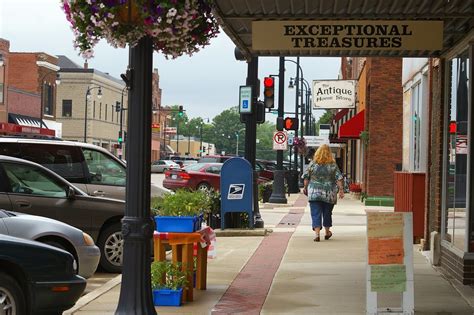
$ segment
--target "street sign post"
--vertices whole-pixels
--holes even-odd
[[[239,93],[239,112],[242,114],[251,114],[252,112],[252,87],[250,86],[240,86]]]
[[[287,150],[288,146],[288,136],[286,131],[275,131],[273,137],[273,150]]]

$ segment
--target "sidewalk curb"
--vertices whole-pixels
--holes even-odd
[[[64,312],[63,311],[63,315],[70,315],[79,310],[97,298],[104,294],[118,285],[121,284],[121,279],[122,275],[120,274],[114,278],[110,280],[100,287],[94,290],[80,298],[72,308]]]
[[[215,231],[217,237],[224,237],[245,236],[265,236],[271,233],[272,231],[271,229],[263,228],[261,229],[227,229],[223,230],[219,229],[214,230],[214,233]]]

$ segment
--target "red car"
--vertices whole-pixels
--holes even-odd
[[[163,181],[163,187],[172,190],[182,189],[201,190],[206,190],[213,189],[219,192],[220,188],[220,174],[223,163],[199,163],[195,164],[192,164],[182,169],[176,169],[165,171],[165,178]],[[258,177],[257,183],[268,181],[268,178]]]
[[[165,172],[165,178],[163,181],[163,187],[172,190],[176,190],[182,188],[196,190],[198,189],[203,190],[208,190],[210,189],[219,190],[220,186],[220,174],[222,163],[197,163],[189,165],[182,169],[169,170]]]

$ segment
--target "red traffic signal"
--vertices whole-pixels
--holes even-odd
[[[274,79],[271,77],[265,77],[264,80],[264,104],[266,108],[273,108],[274,106]]]
[[[284,121],[284,128],[287,130],[298,130],[298,119],[296,118],[287,117]]]
[[[274,87],[274,79],[271,77],[265,77],[264,80],[264,87]]]

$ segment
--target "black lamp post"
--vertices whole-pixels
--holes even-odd
[[[152,66],[153,52],[152,39],[147,36],[141,38],[136,46],[130,48],[130,70],[126,72],[129,83],[129,101],[128,120],[129,140],[127,144],[127,149],[134,154],[129,154],[127,161],[127,176],[125,217],[122,219],[123,253],[122,282],[118,304],[115,315],[152,315],[156,314],[152,298],[150,272],[151,243],[154,227],[150,212],[150,186],[151,140],[152,92]]]
[[[301,68],[299,60],[298,56],[296,62],[292,60],[288,59],[285,59],[285,61],[295,63],[297,67],[296,76],[296,83],[295,108],[295,117],[298,118],[299,110],[299,86],[298,82],[300,81],[300,72],[301,74],[301,78],[303,78],[304,77],[302,68]],[[298,150],[296,146],[294,149],[294,169],[297,170],[298,164],[297,165],[298,159]],[[291,81],[290,80],[290,84],[289,88],[293,88],[294,87]],[[295,137],[298,137],[298,130],[295,130]],[[302,124],[302,122],[299,123]]]
[[[60,77],[59,73],[55,72],[49,72],[47,73],[41,77],[40,81],[41,83],[41,90],[40,109],[40,130],[43,126],[44,106],[44,82],[43,82],[46,77],[52,74],[55,74],[56,76],[56,81],[55,79],[56,86],[59,85],[60,85],[61,81],[60,82]]]
[[[119,144],[120,153],[118,157],[120,158],[118,159],[122,159],[123,151],[122,152],[123,146],[123,139],[124,141],[123,132],[123,111],[127,109],[125,108],[124,107],[124,103],[123,101],[124,97],[124,93],[127,88],[129,87],[125,86],[122,90],[121,92],[121,96],[120,115],[120,131],[119,133],[122,138],[122,140]]]
[[[272,204],[273,203],[287,204],[287,199],[285,196],[285,172],[283,169],[283,150],[278,150],[276,156],[277,163],[276,168],[274,172],[274,178],[272,190],[272,193],[269,200]],[[285,73],[284,64],[285,60],[284,57],[279,57],[279,72],[278,79],[279,77],[278,100],[278,116],[277,120],[283,121],[284,109],[284,71]],[[279,130],[283,130],[282,126],[279,126]],[[291,150],[290,152],[290,158],[291,156]]]
[[[91,97],[91,91],[95,89],[99,89],[98,90],[97,98],[98,96],[99,100],[102,96],[102,91],[100,86],[96,86],[98,87],[88,87],[87,91],[86,92],[85,103],[84,122],[84,137],[83,142],[86,143],[87,141],[87,127],[88,109],[88,101]]]

